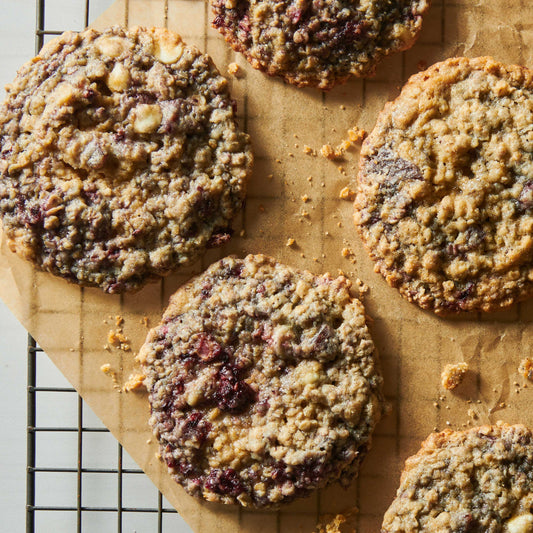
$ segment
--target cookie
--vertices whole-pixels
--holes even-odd
[[[286,0],[282,1],[266,0],[211,0],[214,16],[212,24],[224,37],[234,50],[243,54],[253,67],[273,76],[280,76],[286,81],[299,87],[312,86],[327,90],[347,80],[351,76],[372,76],[378,62],[387,55],[409,48],[415,41],[421,29],[423,16],[429,7],[429,0],[370,0],[363,2],[352,2],[344,0]]]
[[[197,258],[206,248],[229,239],[231,218],[242,206],[252,159],[248,136],[238,130],[226,79],[221,76],[209,58],[168,30],[113,27],[101,33],[91,29],[80,33],[67,32],[47,44],[38,56],[21,68],[14,82],[7,87],[7,98],[0,110],[0,212],[7,241],[11,249],[44,270],[83,285],[98,286],[111,293],[134,289]]]
[[[159,326],[151,330],[138,358],[142,364],[151,407],[150,423],[160,444],[160,453],[172,476],[188,493],[213,501],[263,507],[290,501],[334,481],[346,484],[353,478],[370,444],[371,434],[383,411],[382,379],[376,366],[375,349],[367,328],[362,304],[350,295],[350,282],[342,277],[318,276],[291,268],[262,255],[249,255],[243,260],[231,257],[219,261],[174,294]]]
[[[385,106],[372,133],[363,144],[359,172],[359,189],[355,204],[355,221],[363,241],[376,265],[376,270],[407,299],[438,314],[497,310],[533,293],[533,77],[531,71],[522,67],[505,65],[486,58],[451,58],[410,78],[397,99]]]
[[[471,429],[463,432],[446,431],[432,435],[423,443],[420,451],[406,461],[396,498],[385,515],[381,531],[385,533],[458,532],[485,533],[530,533],[533,529],[533,433],[524,426],[501,424]]]

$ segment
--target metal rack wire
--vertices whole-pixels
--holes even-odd
[[[43,533],[39,529],[36,520],[40,513],[55,512],[75,514],[76,532],[93,531],[88,521],[83,519],[90,513],[116,513],[116,531],[123,532],[123,516],[128,513],[148,513],[157,515],[157,524],[155,531],[163,533],[165,523],[164,516],[178,513],[174,509],[165,506],[162,494],[157,490],[157,505],[153,507],[129,507],[124,504],[124,478],[129,474],[144,476],[143,471],[137,468],[125,468],[124,463],[124,451],[121,445],[117,443],[116,468],[86,468],[83,461],[86,437],[90,433],[110,433],[105,427],[93,427],[84,425],[84,402],[74,388],[49,386],[37,384],[37,370],[39,359],[46,357],[42,349],[38,347],[34,339],[28,334],[27,353],[27,463],[26,486],[26,533]],[[77,466],[71,468],[67,467],[41,466],[37,462],[38,435],[49,433],[77,434]],[[36,486],[36,475],[43,474],[76,475],[76,505],[70,506],[41,504]],[[77,426],[39,426],[36,415],[39,398],[42,393],[55,393],[64,395],[65,402],[74,402],[77,407]],[[110,474],[116,476],[116,484],[117,496],[115,505],[107,506],[88,505],[84,502],[82,489],[84,480],[84,474]],[[42,48],[46,36],[62,34],[62,31],[45,29],[45,0],[36,0],[36,19],[35,42],[36,53]],[[90,7],[90,0],[84,0],[84,26],[89,25]]]
[[[163,533],[163,514],[176,513],[175,509],[163,506],[163,495],[157,491],[157,507],[128,507],[123,505],[123,482],[125,474],[145,475],[142,470],[135,468],[124,468],[123,463],[124,452],[121,445],[117,442],[117,468],[83,468],[84,436],[90,433],[110,433],[106,428],[85,426],[83,418],[83,401],[73,388],[37,386],[37,373],[38,357],[47,357],[42,349],[37,346],[34,339],[28,334],[27,355],[28,359],[27,380],[27,435],[26,532],[36,532],[36,513],[51,511],[71,513],[76,513],[76,532],[81,533],[84,513],[95,512],[116,513],[117,533],[123,532],[123,513],[157,513],[157,533]],[[36,460],[37,443],[36,434],[45,432],[77,433],[77,466],[73,468],[38,466]],[[36,492],[36,473],[76,474],[76,506],[39,505]],[[39,393],[64,393],[66,401],[77,402],[77,426],[37,426],[36,413]],[[116,474],[117,498],[115,506],[96,506],[84,505],[82,495],[83,474]]]

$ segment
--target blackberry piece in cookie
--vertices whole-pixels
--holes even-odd
[[[112,27],[101,33],[91,29],[78,33],[68,32],[49,42],[37,56],[21,68],[14,82],[7,87],[7,99],[0,108],[0,212],[7,241],[11,249],[44,270],[82,285],[97,286],[110,293],[128,291],[196,259],[208,246],[228,240],[232,217],[241,208],[252,160],[248,136],[238,130],[226,79],[221,76],[209,57],[182,42],[180,36],[163,29]]]
[[[346,81],[351,76],[373,76],[377,64],[384,56],[412,47],[422,27],[422,18],[429,7],[429,0],[368,0],[363,2],[337,0],[211,0],[214,16],[212,24],[224,37],[234,50],[243,54],[253,67],[274,76],[280,76],[286,81],[297,86],[313,86],[323,89],[330,89],[336,84]]]
[[[388,103],[380,115],[373,131],[363,144],[359,174],[359,190],[355,203],[355,221],[365,246],[376,263],[376,270],[407,299],[438,314],[495,310],[532,295],[533,289],[533,72],[523,67],[505,65],[486,57],[473,59],[453,58],[437,64],[411,78],[395,101]]]
[[[174,294],[159,326],[151,330],[139,355],[146,381],[152,413],[150,423],[160,444],[160,453],[172,476],[188,493],[213,501],[262,507],[290,501],[334,481],[346,484],[356,475],[360,464],[370,445],[371,435],[383,412],[382,379],[376,366],[375,348],[367,328],[362,304],[350,295],[350,282],[342,277],[318,276],[291,268],[262,255],[251,255],[242,260],[231,257],[219,261]]]
[[[465,532],[476,533],[530,533],[533,529],[533,433],[524,426],[500,424],[495,426],[486,426],[459,432],[449,430],[432,435],[423,443],[420,451],[406,461],[396,498],[385,515],[381,531],[385,533]]]

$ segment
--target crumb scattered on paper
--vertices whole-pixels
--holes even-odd
[[[121,315],[117,315],[115,318],[115,323],[117,327],[119,327],[123,325],[124,321],[123,317]]]
[[[337,156],[335,151],[331,145],[327,144],[324,144],[320,150],[320,154],[324,157],[331,160],[336,158]]]
[[[111,377],[113,384],[113,388],[121,392],[121,388],[118,382],[117,376],[116,372],[112,370],[111,365],[108,363],[101,365],[100,369],[104,374],[110,377]]]
[[[141,324],[148,328],[149,326],[149,318],[147,316],[143,316],[141,320]]]
[[[352,249],[347,247],[346,247],[341,250],[341,255],[345,258],[349,260],[352,264],[356,264],[356,256]]]
[[[308,195],[306,194],[301,197],[302,202],[306,203],[310,201],[310,199]]]
[[[122,388],[123,392],[129,392],[140,388],[144,386],[144,380],[146,376],[143,374],[131,374],[126,382]]]
[[[356,126],[349,130],[348,131],[348,135],[350,142],[354,144],[362,142],[366,137],[367,136],[367,132],[363,129],[359,128]]]
[[[241,70],[238,64],[234,62],[233,62],[228,65],[228,73],[236,77],[239,77],[240,74],[242,74]]]
[[[354,284],[356,287],[358,291],[360,296],[365,296],[369,291],[370,290],[368,285],[363,282],[360,278],[356,278],[354,282]]]
[[[340,191],[339,196],[339,198],[345,200],[353,201],[355,198],[355,192],[351,189],[349,187],[345,187]]]
[[[459,386],[462,382],[469,368],[467,363],[461,362],[462,363],[451,364],[447,364],[444,368],[441,374],[441,381],[444,388],[448,390],[452,390]]]
[[[124,335],[122,331],[116,330],[118,331],[110,330],[108,334],[108,344],[123,351],[130,351],[131,349],[130,340]]]
[[[294,245],[295,243],[295,239],[293,238],[288,238],[286,244],[287,247],[290,247]]]
[[[337,514],[333,516],[331,515],[324,515],[324,517],[321,517],[317,525],[317,533],[342,533],[343,530],[348,532],[345,528],[341,529],[341,526],[346,523],[349,518],[354,515],[358,513],[358,507],[354,507],[350,509]],[[348,531],[355,533],[355,528]]]
[[[468,416],[472,419],[474,419],[474,420],[478,418],[478,414],[473,410],[475,409],[469,408],[467,412]]]
[[[519,371],[523,376],[525,378],[531,381],[533,381],[533,359],[529,358],[524,358],[521,362],[519,366]]]

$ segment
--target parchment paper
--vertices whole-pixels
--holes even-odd
[[[405,301],[377,275],[353,228],[351,202],[338,198],[342,187],[355,188],[358,149],[349,150],[344,161],[332,161],[302,152],[305,144],[316,150],[326,143],[335,146],[348,137],[346,131],[354,126],[370,131],[383,104],[397,95],[403,82],[420,68],[453,55],[492,55],[499,60],[533,66],[533,4],[528,0],[477,0],[434,1],[417,44],[412,49],[382,62],[375,79],[354,80],[327,93],[291,87],[252,69],[241,57],[232,52],[215,30],[210,28],[210,9],[202,0],[119,0],[94,25],[99,28],[115,23],[167,26],[181,34],[186,41],[209,53],[224,74],[230,61],[241,65],[241,78],[230,77],[242,124],[252,136],[256,161],[245,211],[235,222],[236,236],[224,248],[209,252],[200,263],[130,296],[109,296],[96,289],[82,289],[35,269],[9,252],[2,238],[0,260],[0,296],[143,470],[197,532],[313,532],[333,514],[359,509],[346,522],[343,531],[378,532],[384,512],[394,496],[404,459],[418,449],[420,442],[435,428],[461,428],[502,420],[533,425],[533,384],[524,389],[525,380],[516,372],[520,359],[531,354],[533,300],[493,314],[440,319]],[[364,463],[360,476],[347,491],[334,486],[276,511],[258,512],[200,502],[188,496],[170,477],[155,456],[157,449],[147,424],[149,410],[145,392],[118,393],[111,380],[99,368],[108,362],[122,385],[134,368],[134,356],[148,332],[141,319],[146,315],[154,326],[170,296],[183,282],[215,260],[230,253],[269,253],[281,261],[316,272],[343,270],[351,279],[361,278],[370,288],[365,300],[374,339],[380,353],[391,412],[378,427],[372,449]],[[440,373],[446,362],[467,361],[473,371],[456,393],[445,392],[440,386]],[[124,317],[123,332],[131,341],[132,351],[104,350],[109,330],[116,330],[115,315]],[[285,245],[290,237],[296,244]]]

